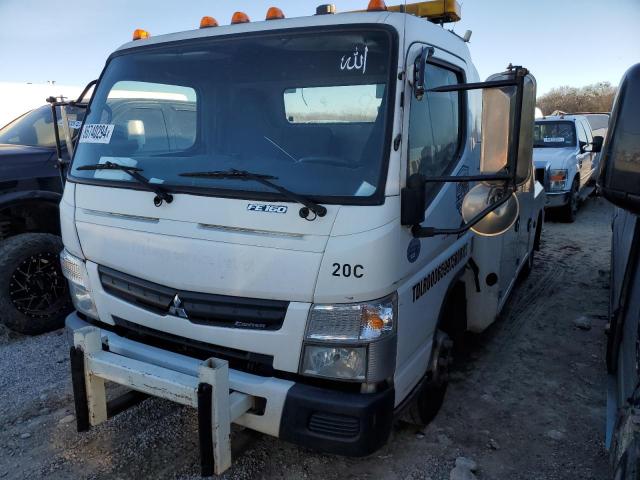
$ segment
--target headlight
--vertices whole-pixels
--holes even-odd
[[[377,301],[360,304],[314,305],[310,313],[306,337],[308,340],[350,342],[369,342],[394,332],[395,328],[396,297],[394,295]]]
[[[85,261],[71,254],[66,249],[61,252],[60,257],[63,274],[68,281],[71,298],[76,310],[93,318],[98,319],[98,314],[92,296]]]
[[[301,373],[304,375],[325,377],[346,380],[365,382],[367,362],[366,347],[328,347],[313,345],[307,345],[304,350],[304,354]]]
[[[551,191],[561,191],[566,189],[568,172],[566,169],[552,169],[549,176],[550,188]]]
[[[395,294],[370,302],[354,304],[313,305],[310,311],[300,367],[300,371],[303,375],[369,383],[379,382],[392,376],[395,368],[397,307],[397,295]]]

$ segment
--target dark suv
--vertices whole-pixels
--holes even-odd
[[[65,316],[71,309],[66,282],[60,270],[59,253],[62,249],[58,209],[58,205],[62,197],[63,183],[58,163],[52,111],[49,105],[28,112],[0,129],[0,320],[11,329],[25,334],[36,334],[62,326]],[[80,121],[83,113],[69,116],[69,121]],[[63,147],[61,152],[63,159],[69,157]]]

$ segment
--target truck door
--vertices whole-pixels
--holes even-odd
[[[584,186],[590,178],[591,174],[591,152],[583,152],[579,151],[576,158],[577,162],[578,173],[580,177],[580,187]],[[576,121],[575,125],[580,148],[588,143],[587,135],[584,127],[581,121]]]
[[[588,173],[586,179],[587,182],[593,178],[594,174],[594,160],[596,154],[592,152],[588,152],[587,158],[585,158],[585,163],[588,163],[587,168]],[[593,146],[593,137],[591,128],[589,122],[584,120],[581,122],[585,131],[586,136],[588,145]]]

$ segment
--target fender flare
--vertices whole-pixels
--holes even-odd
[[[27,190],[25,191],[11,192],[0,196],[0,210],[18,205],[22,203],[36,201],[42,201],[55,204],[56,208],[62,199],[62,195],[56,192],[36,190]]]

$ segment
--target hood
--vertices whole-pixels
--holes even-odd
[[[566,168],[566,164],[574,157],[576,151],[572,148],[534,148],[533,153],[533,159],[536,168],[545,168],[548,164],[549,168],[558,169]]]
[[[46,156],[47,158],[53,153],[54,149],[50,148],[34,146],[21,145],[5,144],[0,144],[0,158],[21,156],[19,157],[30,156]]]
[[[52,176],[57,173],[53,169],[53,164],[50,166],[46,163],[56,158],[54,149],[31,146],[0,144],[0,179],[5,180],[17,180],[42,176]]]

